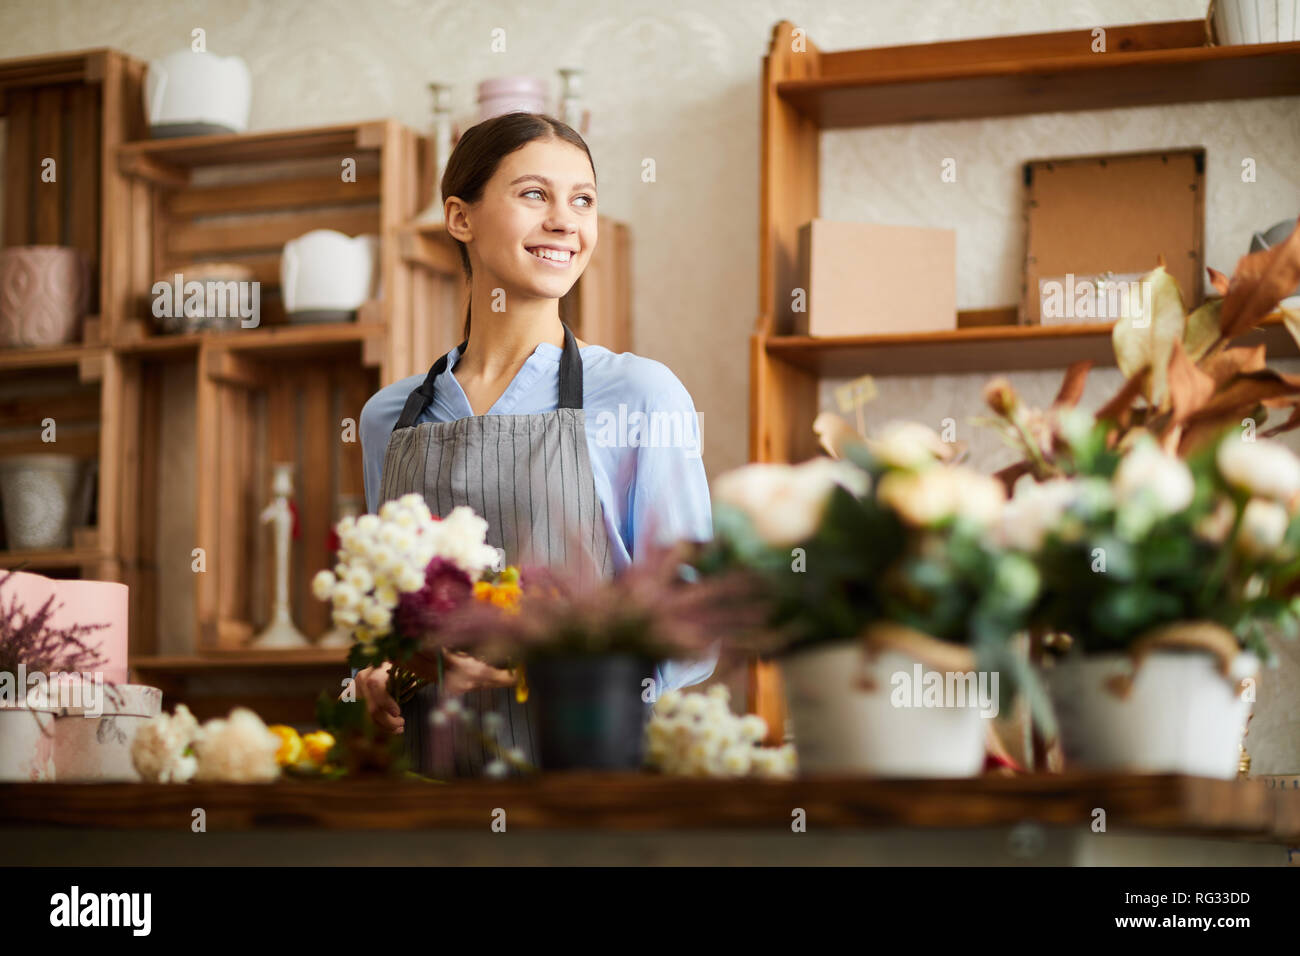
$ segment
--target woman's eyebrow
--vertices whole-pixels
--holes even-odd
[[[524,174],[508,184],[512,186],[525,180],[530,179],[534,179],[539,181],[549,188],[554,188],[552,181],[545,177],[535,174]],[[581,183],[571,187],[574,189],[581,189],[585,188],[594,190],[596,187],[594,183]]]

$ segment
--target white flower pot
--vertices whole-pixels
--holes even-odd
[[[146,114],[156,133],[170,128],[196,135],[205,132],[244,132],[247,128],[251,102],[251,76],[247,63],[238,56],[219,56],[186,48],[149,63],[144,90]]]
[[[158,688],[144,685],[126,684],[116,688],[121,700],[116,703],[105,695],[99,716],[87,716],[84,708],[64,708],[55,722],[54,762],[56,779],[61,782],[74,781],[137,781],[141,779],[131,760],[131,747],[138,729],[160,714],[163,692]]]
[[[970,777],[982,771],[988,726],[978,707],[896,707],[892,702],[892,674],[914,674],[918,660],[896,650],[883,650],[872,660],[867,659],[860,641],[855,640],[817,646],[782,657],[780,662],[801,774],[863,774],[896,777]],[[876,687],[865,691],[858,680],[866,674]]]
[[[1213,0],[1213,20],[1219,43],[1226,45],[1286,42],[1300,39],[1300,0]]]
[[[0,703],[0,782],[23,782],[52,781],[55,775],[54,755],[56,711],[51,708],[32,708]]]
[[[1157,773],[1175,773],[1227,779],[1237,776],[1240,748],[1252,704],[1235,693],[1235,680],[1256,675],[1260,661],[1252,654],[1242,652],[1232,663],[1229,681],[1217,670],[1217,658],[1206,652],[1156,651],[1142,661],[1127,696],[1120,696],[1107,685],[1112,678],[1132,673],[1132,659],[1124,653],[1095,654],[1068,659],[1043,671],[1055,707],[1067,767]]]
[[[0,460],[0,498],[3,504],[8,547],[15,550],[61,548],[70,546],[74,501],[83,471],[82,461],[72,456],[60,454],[33,454],[12,456]]]

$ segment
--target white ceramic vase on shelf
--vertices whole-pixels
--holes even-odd
[[[1223,45],[1274,43],[1300,40],[1300,0],[1212,0],[1211,13],[1218,42]]]
[[[251,77],[247,64],[238,56],[221,57],[209,52],[197,52],[187,48],[150,62],[144,87],[146,113],[153,137],[167,137],[241,133],[247,130],[251,101]]]

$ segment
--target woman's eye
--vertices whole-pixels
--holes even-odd
[[[537,194],[540,198],[541,190],[535,188],[527,191],[521,195],[528,196],[533,194]]]
[[[575,198],[580,199],[585,199],[588,207],[594,205],[595,199],[588,195],[584,194]]]

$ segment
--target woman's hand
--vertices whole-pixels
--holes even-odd
[[[514,670],[500,669],[464,653],[453,651],[444,651],[442,675],[444,697],[456,697],[474,689],[513,686],[517,680]],[[419,676],[431,681],[438,681],[437,650],[427,654],[418,651],[405,666]]]
[[[399,704],[388,692],[388,679],[391,668],[391,662],[385,662],[382,666],[362,669],[356,675],[355,683],[360,696],[365,700],[369,716],[379,728],[389,733],[404,733],[404,721]]]

